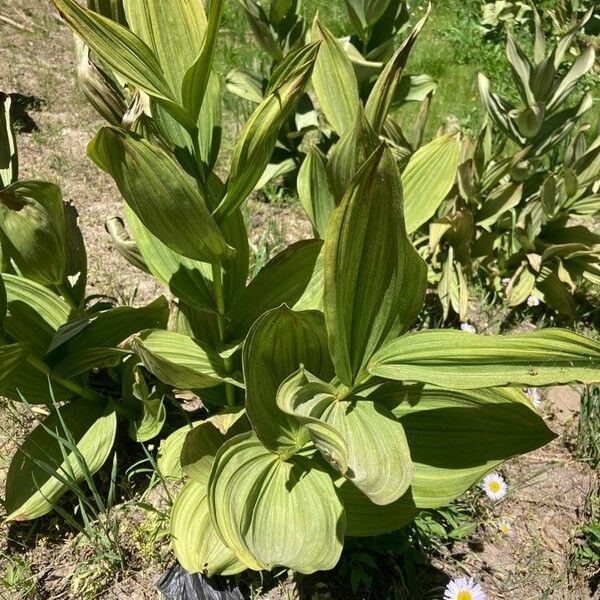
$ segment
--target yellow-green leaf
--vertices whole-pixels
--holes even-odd
[[[338,561],[342,550],[345,527],[344,511],[329,473],[315,461],[305,456],[297,455],[286,461],[266,450],[253,432],[239,435],[224,444],[217,454],[209,482],[208,495],[212,521],[220,537],[246,566],[256,570],[269,569],[281,565],[302,573],[332,569]]]

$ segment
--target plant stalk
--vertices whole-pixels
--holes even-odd
[[[220,340],[223,344],[226,340],[225,300],[224,295],[222,279],[222,271],[220,263],[212,263],[213,284],[218,315],[218,327]],[[228,405],[232,407],[235,403],[235,391],[234,386],[230,383],[225,383],[226,397]],[[233,369],[233,365],[230,356],[224,359],[224,368],[227,373],[231,373]]]

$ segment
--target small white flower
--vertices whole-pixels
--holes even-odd
[[[495,472],[488,475],[483,479],[482,488],[490,500],[496,501],[501,499],[506,495],[507,489],[507,485],[503,477],[499,473]]]
[[[526,394],[534,405],[534,406],[538,408],[542,405],[541,393],[539,388],[527,388],[524,390]]]
[[[443,598],[443,600],[486,600],[486,596],[480,585],[474,582],[472,578],[461,577],[450,581],[446,587]]]
[[[497,529],[503,536],[507,537],[512,535],[512,525],[510,521],[505,518],[501,518],[497,523]]]
[[[469,333],[476,333],[476,329],[472,324],[468,323],[461,323],[460,327],[461,331]]]
[[[540,299],[534,295],[530,295],[527,299],[527,305],[530,307],[534,307],[539,306],[540,302]]]
[[[508,277],[506,277],[501,279],[501,283],[503,287],[507,287],[510,282],[510,278]]]

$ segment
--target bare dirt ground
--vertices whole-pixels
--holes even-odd
[[[66,199],[73,201],[78,210],[89,256],[89,293],[109,294],[126,302],[149,299],[162,291],[158,285],[133,268],[114,251],[102,225],[107,217],[121,212],[121,202],[112,181],[85,158],[85,146],[102,121],[86,103],[74,80],[75,68],[71,34],[58,21],[47,0],[1,0],[0,11],[0,45],[0,89],[13,94],[23,116],[19,140],[22,176],[52,180],[61,186]],[[575,459],[571,451],[579,404],[578,395],[563,387],[550,393],[541,410],[559,437],[550,446],[508,463],[503,470],[512,493],[489,512],[489,524],[482,526],[481,543],[472,548],[457,543],[441,558],[435,559],[433,566],[450,576],[469,574],[482,581],[490,598],[524,600],[582,600],[600,597],[581,574],[572,573],[569,560],[576,528],[582,521],[588,498],[598,485],[595,471]],[[96,592],[77,587],[72,581],[86,581],[82,569],[97,569],[101,575],[102,563],[85,561],[91,550],[80,544],[56,516],[45,517],[35,526],[0,527],[0,572],[22,561],[35,584],[29,597],[42,599],[95,598],[142,600],[158,597],[152,585],[170,558],[164,538],[153,534],[161,528],[160,518],[136,509],[124,516],[122,535],[127,541],[129,572],[122,580],[107,582]],[[255,242],[282,243],[310,234],[305,221],[299,220],[297,210],[287,207],[274,210],[254,201],[250,206],[256,231]],[[0,492],[10,456],[22,431],[15,430],[0,405],[4,439],[0,443]],[[492,525],[499,516],[507,516],[513,523],[513,535],[501,539]],[[286,597],[297,597],[292,586],[286,588]],[[374,588],[370,598],[382,598]],[[17,596],[1,596],[4,600],[17,600]]]

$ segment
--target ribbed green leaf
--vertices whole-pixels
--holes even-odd
[[[440,137],[421,147],[410,159],[406,168],[402,174],[402,184],[404,195],[404,210],[407,232],[412,233],[432,217],[439,206],[454,185],[459,160],[460,148],[460,141],[457,134],[449,134]]]
[[[341,478],[335,483],[343,504],[346,517],[346,536],[375,536],[397,530],[412,522],[420,510],[415,506],[410,488],[401,498],[387,505],[379,505],[375,504],[353,484],[345,478]]]
[[[102,128],[88,146],[88,155],[99,167],[113,177],[124,199],[147,229],[173,250],[186,257],[201,261],[214,262],[235,256],[235,250],[227,245],[193,179],[165,151],[149,142],[123,130],[115,128]]]
[[[412,463],[403,427],[389,410],[375,402],[354,396],[338,397],[331,387],[306,373],[302,368],[280,386],[276,401],[280,409],[296,418],[307,427],[312,441],[327,461],[344,475],[374,503],[380,505],[390,504],[400,498],[407,491],[412,479]]]
[[[311,74],[316,55],[317,47],[313,46],[303,55],[304,59],[261,103],[252,114],[243,129],[234,148],[226,194],[214,213],[216,220],[220,222],[244,202],[259,180],[270,160],[277,140],[277,136],[280,128],[297,103]],[[287,60],[294,60],[293,56]]]
[[[212,285],[212,274],[210,265],[182,256],[163,243],[146,228],[132,209],[125,205],[124,210],[133,237],[141,254],[144,263],[152,274],[172,292],[174,296],[193,306],[206,310],[217,310]]]
[[[378,398],[389,406],[404,426],[416,471],[411,488],[412,499],[418,508],[432,508],[446,505],[467,490],[487,473],[512,456],[529,452],[551,441],[555,436],[548,428],[539,414],[520,390],[506,389],[485,389],[473,391],[461,391],[419,386],[405,387],[393,385],[378,391]]]
[[[216,386],[225,381],[241,386],[239,382],[226,372],[223,359],[218,353],[207,346],[184,335],[169,331],[159,330],[145,330],[129,338],[124,345],[135,353],[140,359],[148,370],[166,383],[180,389],[198,389]]]
[[[354,125],[359,107],[359,97],[358,86],[351,62],[340,43],[328,29],[315,18],[312,31],[313,41],[321,40],[320,46],[312,78],[313,85],[323,113],[332,127],[341,136],[350,127]]]
[[[15,341],[28,342],[35,353],[42,356],[44,355],[59,327],[68,321],[71,311],[70,306],[58,296],[43,286],[27,279],[9,274],[2,274],[7,294],[8,313],[4,325],[4,332]]]
[[[384,378],[402,381],[415,381],[459,389],[475,389],[494,386],[520,385],[539,386],[574,382],[591,383],[600,382],[600,344],[570,331],[559,329],[548,329],[529,333],[500,336],[469,335],[459,331],[447,330],[427,330],[401,337],[389,343],[374,356],[368,369],[371,373]]]
[[[137,417],[129,420],[128,431],[129,437],[136,442],[146,442],[154,438],[159,435],[165,425],[167,414],[163,398],[150,398],[145,400],[139,400],[140,408]]]
[[[199,115],[205,99],[205,95],[210,81],[215,50],[221,19],[224,4],[224,0],[214,0],[210,5],[208,22],[203,37],[202,45],[196,53],[196,58],[185,74],[181,88],[184,105],[193,119],[197,119]]]
[[[25,344],[19,343],[0,346],[0,389],[4,388],[10,381],[14,372],[23,364],[30,352],[29,347]]]
[[[331,569],[339,560],[343,542],[345,523],[343,507],[336,493],[330,474],[321,468],[318,462],[297,454],[287,461],[268,451],[253,433],[246,433],[227,441],[217,454],[209,483],[208,496],[212,521],[220,537],[246,566],[254,570],[270,569],[280,564],[303,574]]]
[[[181,101],[181,88],[185,73],[198,57],[206,29],[206,19],[202,2],[191,0],[178,0],[175,4],[158,0],[146,0],[142,3],[137,0],[125,0],[124,4],[125,12],[130,29],[151,49],[159,64],[169,87],[176,95],[176,100]]]
[[[58,329],[47,351],[48,354],[59,351],[77,355],[86,350],[100,346],[109,347],[116,347],[129,336],[143,329],[166,327],[168,318],[168,303],[164,297],[159,297],[151,303],[143,307],[120,306],[103,311],[92,313],[78,319],[70,321]]]
[[[336,204],[335,199],[329,187],[325,159],[319,150],[313,146],[302,163],[297,178],[297,190],[299,198],[315,230],[321,238],[325,237],[330,217]]]
[[[176,499],[171,512],[171,522],[170,529],[172,546],[176,557],[183,568],[189,573],[201,573],[209,577],[215,574],[224,575],[231,575],[244,571],[246,567],[222,541],[214,528],[210,517],[206,484],[195,481],[189,481],[185,486]]]
[[[325,328],[322,315],[315,311],[294,312],[284,305],[279,308],[268,311],[255,322],[247,336],[243,350],[243,366],[247,392],[246,405],[247,414],[258,437],[267,448],[284,456],[291,454],[300,449],[308,439],[308,432],[297,420],[281,412],[276,405],[276,395],[280,384],[303,365],[322,380],[330,381],[333,371],[327,347]]]
[[[324,304],[329,346],[338,377],[343,384],[351,386],[366,367],[371,357],[386,341],[406,331],[413,323],[423,304],[426,284],[426,267],[405,234],[400,177],[391,151],[382,146],[372,155],[349,185],[341,204],[333,213],[325,243],[325,275]]]
[[[409,35],[398,49],[382,71],[369,95],[365,108],[366,115],[375,132],[380,134],[392,103],[396,95],[399,84],[411,50],[428,17],[431,10],[431,5],[429,5],[425,16],[419,20]]]
[[[0,236],[5,260],[12,260],[24,277],[45,285],[60,285],[65,278],[66,264],[66,232],[65,213],[60,188],[54,184],[38,181],[20,181],[0,190]]]
[[[83,8],[73,0],[54,0],[55,6],[68,24],[90,48],[100,56],[104,62],[117,72],[127,81],[143,90],[147,93],[163,100],[170,101],[174,104],[175,96],[167,81],[155,54],[143,41],[127,28],[109,19],[91,11]]]
[[[267,311],[284,303],[292,307],[301,299],[311,282],[317,266],[317,260],[323,244],[321,240],[304,240],[291,245],[268,262],[254,278],[241,294],[231,308],[230,313],[232,327],[237,337],[241,338],[245,335],[257,318]],[[290,273],[295,274],[290,278]]]
[[[294,418],[306,428],[312,442],[329,464],[345,476],[349,466],[348,447],[342,433],[329,423],[327,417],[332,405],[336,400],[336,391],[335,387],[313,376],[302,367],[283,382],[278,389],[276,399],[278,408],[288,415]]]
[[[330,153],[327,168],[329,180],[336,204],[340,202],[347,186],[360,168],[374,152],[379,143],[378,137],[371,127],[361,106],[358,112],[354,126],[347,129]]]
[[[177,429],[162,441],[159,447],[157,458],[157,465],[159,473],[164,477],[177,479],[182,478],[184,474],[180,461],[181,451],[187,435],[194,427],[202,422],[198,422],[190,423]]]
[[[11,118],[10,114],[11,100],[10,96],[0,91],[0,189],[9,185],[17,180],[18,174],[18,155],[16,143],[16,138],[12,126]]]
[[[95,368],[105,368],[115,366],[124,358],[129,355],[129,352],[115,348],[105,347],[94,347],[79,351],[75,353],[70,353],[56,363],[52,368],[52,372],[63,378],[70,378]]]
[[[251,429],[250,424],[245,414],[245,409],[235,408],[227,409],[197,424],[187,434],[181,448],[180,463],[184,473],[197,482],[207,485],[215,456],[220,447],[229,439],[241,433],[245,433]]]
[[[45,514],[51,510],[53,504],[67,491],[67,487],[60,481],[61,477],[70,481],[83,479],[83,470],[74,452],[67,448],[67,461],[63,456],[59,442],[46,429],[64,438],[65,434],[57,413],[53,412],[29,434],[13,458],[7,476],[5,506],[8,521],[22,521],[36,518]],[[117,421],[115,412],[107,409],[106,404],[85,399],[78,399],[60,408],[62,418],[91,474],[95,473],[104,463],[108,457],[112,448],[116,432]],[[58,474],[59,478],[48,472],[48,469]]]

